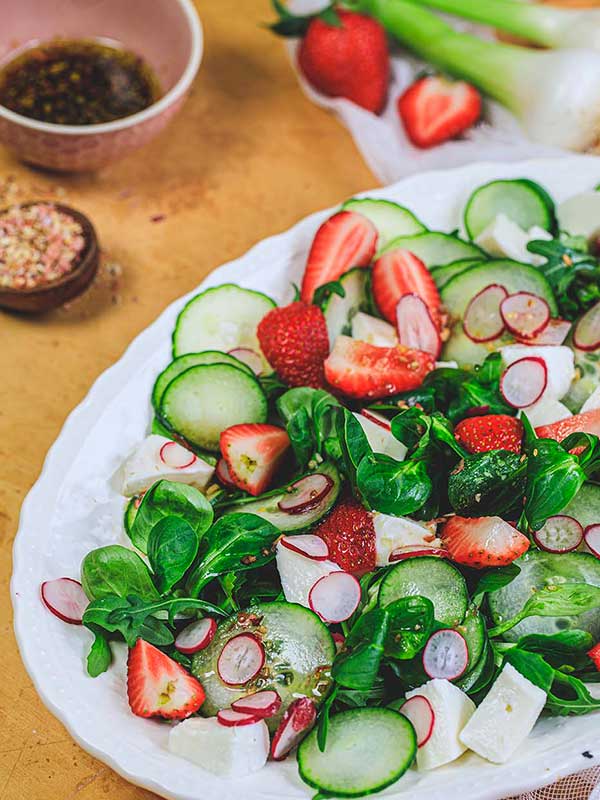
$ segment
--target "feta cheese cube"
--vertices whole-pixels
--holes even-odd
[[[516,752],[533,728],[546,702],[546,693],[522,675],[510,664],[506,664],[484,699],[461,732],[460,739],[463,744],[484,758],[495,763],[504,763]]]
[[[340,567],[330,560],[320,561],[291,550],[278,542],[276,550],[276,563],[280,578],[285,599],[290,603],[296,603],[308,608],[310,607],[308,598],[311,589],[319,579],[335,571],[340,571]]]
[[[261,769],[266,763],[269,752],[269,733],[264,719],[253,724],[234,727],[228,727],[219,723],[216,717],[208,718],[194,717],[181,722],[171,729],[167,746],[171,752],[192,762],[213,774],[224,777],[241,777]]]
[[[476,238],[475,243],[481,247],[492,256],[503,258],[507,258],[525,263],[538,264],[545,260],[541,257],[528,251],[527,246],[528,242],[537,239],[551,240],[552,236],[549,232],[536,226],[526,231],[504,214],[500,213],[495,218]]]
[[[575,375],[574,354],[570,347],[562,345],[535,345],[515,344],[505,346],[500,349],[504,363],[508,366],[516,361],[526,357],[539,357],[545,361],[547,368],[547,385],[542,397],[545,399],[549,398],[560,401],[568,392]]]
[[[396,331],[393,325],[388,322],[362,312],[358,312],[353,316],[351,326],[352,338],[369,343],[376,346],[385,347],[395,347],[398,343],[398,339]]]
[[[435,716],[434,726],[430,739],[417,750],[417,765],[420,770],[432,769],[453,761],[465,752],[467,746],[460,741],[459,736],[475,710],[475,704],[463,691],[449,681],[441,679],[433,679],[422,686],[406,693],[407,699],[416,695],[424,695],[432,706]]]
[[[533,427],[548,425],[567,418],[572,415],[568,408],[559,401],[551,398],[542,397],[538,402],[523,410]]]
[[[132,496],[148,489],[157,481],[161,479],[189,484],[201,490],[206,487],[214,472],[214,468],[199,457],[179,444],[159,435],[150,435],[138,446],[121,467],[122,493],[126,496]]]
[[[376,540],[376,566],[388,566],[390,553],[397,548],[409,546],[441,547],[441,541],[435,536],[435,525],[427,527],[423,524],[406,517],[396,517],[380,513],[374,513],[373,518]]]
[[[391,431],[378,424],[360,413],[353,412],[355,417],[360,424],[367,438],[369,444],[374,452],[387,455],[398,461],[404,460],[407,450],[406,446],[392,435]]]

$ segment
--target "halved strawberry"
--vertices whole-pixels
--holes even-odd
[[[439,76],[427,76],[416,81],[401,95],[397,102],[397,108],[407,134],[410,139],[417,147],[428,148],[458,136],[474,124],[481,115],[481,96],[475,87],[463,81],[452,81]]]
[[[142,639],[138,639],[134,647],[129,651],[127,673],[127,690],[130,708],[135,715],[143,717],[159,716],[168,719],[183,719],[198,711],[205,698],[205,693],[199,681],[191,675],[179,664],[155,647]]]
[[[520,453],[523,434],[523,424],[517,418],[502,414],[470,417],[459,422],[454,429],[454,434],[457,441],[470,453],[480,453],[501,449]]]
[[[221,453],[227,465],[231,481],[239,488],[256,496],[266,490],[290,444],[289,437],[284,429],[268,424],[255,424],[251,423],[232,426],[221,433],[220,440]]]
[[[441,534],[442,541],[449,553],[451,559],[457,563],[480,569],[490,567],[506,566],[526,552],[530,544],[529,539],[498,516],[474,518],[466,518],[454,515],[444,524]]]
[[[378,236],[377,231],[372,222],[362,215],[355,212],[343,211],[337,213],[330,218],[318,229],[310,250],[303,278],[301,290],[301,299],[309,304],[312,300],[315,290],[323,284],[336,280],[351,268],[369,265],[375,252]]]
[[[560,442],[572,433],[581,432],[600,436],[600,408],[577,414],[547,425],[536,427],[536,433],[539,438],[549,438]]]
[[[348,498],[342,500],[322,522],[313,530],[314,534],[322,538],[327,544],[329,548],[329,558],[341,567],[344,571],[359,575],[363,574],[374,569],[376,565],[376,535],[373,520],[373,515],[362,506],[359,501],[353,498]]]
[[[587,652],[587,654],[593,662],[596,668],[600,673],[600,642]]]
[[[435,366],[434,357],[430,354],[410,349],[399,345],[395,347],[379,347],[344,336],[338,336],[335,342],[333,350],[325,362],[325,376],[329,384],[335,389],[349,397],[360,399],[377,399],[419,387],[426,376]]]
[[[396,324],[396,308],[401,297],[408,294],[416,294],[425,302],[433,320],[439,326],[439,314],[441,302],[437,287],[429,271],[423,262],[408,250],[400,248],[389,251],[381,256],[375,263],[372,274],[372,290],[375,301],[382,315],[392,324]]]

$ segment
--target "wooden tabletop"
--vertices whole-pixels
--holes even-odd
[[[147,800],[155,795],[132,786],[81,750],[39,699],[23,667],[14,640],[8,587],[11,570],[11,549],[22,499],[37,477],[47,451],[70,411],[81,401],[98,375],[118,359],[129,343],[174,299],[193,288],[216,266],[240,255],[262,238],[284,230],[309,213],[335,203],[376,183],[344,129],[330,116],[307,101],[298,89],[281,42],[260,26],[272,17],[268,0],[196,0],[205,31],[205,56],[191,95],[181,114],[160,138],[135,155],[95,175],[69,177],[44,174],[21,165],[0,147],[0,207],[13,200],[51,198],[78,207],[94,220],[104,253],[104,264],[96,286],[70,308],[37,319],[0,314],[0,628],[3,638],[0,650],[0,800]]]

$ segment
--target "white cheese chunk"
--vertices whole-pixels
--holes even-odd
[[[441,541],[435,537],[435,525],[427,527],[423,524],[406,517],[396,517],[380,513],[374,513],[373,518],[376,540],[376,566],[388,566],[390,553],[397,548],[410,546],[441,547]]]
[[[362,312],[358,312],[352,319],[351,329],[352,333],[352,338],[377,346],[384,347],[395,347],[398,343],[398,339],[396,331],[393,325],[388,322]]]
[[[160,435],[150,435],[141,443],[127,459],[121,468],[122,492],[125,496],[132,496],[148,489],[157,481],[161,479],[189,484],[199,489],[204,489],[214,473],[214,467],[180,445]]]
[[[546,702],[546,693],[522,675],[511,664],[506,664],[490,690],[460,734],[461,742],[482,757],[494,763],[504,763],[516,752],[533,728]]]
[[[550,398],[542,397],[542,399],[531,406],[527,407],[524,411],[530,422],[533,427],[548,425],[572,416],[571,412],[564,404],[557,400]]]
[[[398,461],[404,460],[407,450],[406,446],[392,435],[390,431],[368,418],[362,414],[354,412],[354,415],[360,424],[367,438],[369,444],[375,453],[385,454]]]
[[[417,750],[417,765],[420,770],[432,769],[453,761],[465,752],[467,746],[460,741],[459,736],[475,710],[475,704],[463,691],[447,680],[433,679],[422,686],[406,693],[407,699],[415,695],[424,695],[433,707],[435,718],[433,730],[430,739]]]
[[[549,232],[537,226],[532,227],[528,232],[524,230],[504,213],[500,213],[495,218],[476,238],[475,243],[481,247],[490,255],[501,258],[507,258],[525,263],[538,264],[544,261],[544,259],[528,251],[527,246],[528,242],[537,239],[551,240],[552,236]]]
[[[573,351],[569,347],[562,345],[535,345],[515,344],[502,347],[500,351],[504,362],[507,366],[525,357],[540,357],[545,361],[547,369],[547,385],[542,397],[548,399],[561,400],[568,392],[575,375],[574,358]]]
[[[290,603],[296,603],[308,608],[310,607],[308,598],[311,589],[319,579],[335,571],[340,571],[340,567],[330,560],[320,561],[291,550],[278,542],[276,550],[276,563],[286,601]]]

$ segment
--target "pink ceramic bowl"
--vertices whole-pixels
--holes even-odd
[[[0,140],[26,162],[60,171],[89,171],[104,166],[130,153],[158,134],[182,106],[200,64],[203,46],[202,28],[192,0],[51,0],[20,0],[9,3],[3,13],[0,31],[0,63],[4,62],[26,47],[55,37],[70,38],[108,38],[141,56],[156,73],[164,92],[160,100],[141,112],[113,122],[84,126],[67,126],[45,123],[21,116],[0,105]]]

